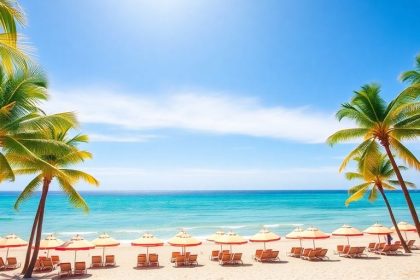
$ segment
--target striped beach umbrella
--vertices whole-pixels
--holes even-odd
[[[296,227],[294,230],[285,236],[286,239],[298,239],[300,243],[300,247],[302,247],[302,241],[301,241],[302,239],[301,234],[304,230],[300,227]]]
[[[332,235],[335,236],[345,236],[347,239],[349,245],[349,237],[359,236],[363,236],[363,233],[358,230],[358,229],[346,224],[344,225],[332,232]]]
[[[325,239],[330,237],[329,235],[323,232],[317,228],[315,227],[310,227],[300,233],[300,237],[303,239],[311,239],[313,242],[313,246],[315,249],[315,240],[320,239]]]
[[[207,238],[208,241],[215,242],[215,239],[219,238],[219,237],[224,235],[225,234],[224,231],[220,230],[217,231],[213,234]],[[221,248],[221,250],[223,250],[222,245],[223,244],[220,244]]]
[[[259,232],[250,238],[250,241],[253,242],[263,242],[264,246],[264,251],[266,248],[266,243],[268,242],[272,242],[280,240],[281,238],[280,236],[272,232],[266,228],[262,228]]]
[[[47,250],[47,258],[49,254],[49,250],[54,249],[59,246],[63,244],[64,242],[52,234],[50,234],[45,237],[45,239],[40,240],[40,244],[39,249],[42,250]],[[33,248],[35,248],[34,245]]]
[[[146,247],[146,254],[148,258],[148,251],[149,247],[154,247],[163,246],[164,244],[164,242],[153,235],[154,234],[148,233],[146,233],[141,236],[141,237],[137,239],[132,241],[131,245],[134,246]]]
[[[63,251],[75,251],[74,260],[76,262],[77,255],[77,251],[88,250],[94,249],[95,245],[87,240],[85,240],[82,236],[78,235],[76,235],[69,241],[68,241],[61,245],[55,248],[56,250]]]
[[[239,245],[246,244],[248,241],[244,238],[231,230],[223,235],[216,237],[216,239],[214,240],[216,244],[225,245],[230,245],[230,251],[232,251],[232,245]]]
[[[103,251],[102,257],[104,260],[105,252],[105,248],[108,247],[115,247],[120,245],[120,242],[119,242],[105,233],[102,234],[97,237],[99,238],[94,239],[92,242],[93,245],[95,245],[95,247],[101,247]]]
[[[0,239],[0,248],[7,248],[6,256],[6,260],[7,259],[10,247],[11,248],[27,246],[29,244],[24,240],[22,239],[18,236],[14,234],[10,234],[4,237],[5,238]]]
[[[380,241],[380,236],[383,235],[387,235],[392,233],[394,231],[386,227],[381,224],[377,223],[376,223],[374,224],[363,231],[365,233],[373,235],[377,235],[378,237],[379,243]]]
[[[408,240],[407,233],[408,232],[415,232],[417,231],[415,226],[403,221],[397,224],[399,230],[405,233],[406,240]],[[391,227],[391,231],[392,229],[395,233],[395,227]]]
[[[168,242],[169,245],[182,248],[182,253],[185,254],[186,247],[189,247],[198,246],[202,244],[202,242],[193,237],[185,231],[181,229],[181,231],[171,238]]]

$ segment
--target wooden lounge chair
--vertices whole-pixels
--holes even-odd
[[[51,259],[47,259],[40,261],[42,266],[42,270],[47,271],[45,270],[53,271],[55,268],[53,263]]]
[[[304,259],[309,255],[310,251],[311,251],[313,250],[309,248],[305,248],[307,249],[304,249],[300,257],[300,258]]]
[[[104,266],[108,267],[112,267],[116,265],[115,258],[115,256],[113,255],[106,255],[105,257],[105,261]]]
[[[91,268],[98,268],[103,267],[102,258],[102,256],[92,256],[92,259]]]
[[[343,253],[344,249],[344,245],[337,245],[336,249],[337,248],[335,252],[334,250],[334,254],[338,254],[339,255]]]
[[[191,255],[190,255],[187,261],[187,263],[188,265],[193,266],[198,265],[198,264],[197,260],[198,256],[197,254],[193,254]]]
[[[211,252],[210,260],[213,261],[217,261],[219,259],[219,255],[220,251],[219,250],[215,250]]]
[[[231,263],[232,258],[232,254],[228,253],[224,253],[219,261],[219,264],[222,265],[228,264]]]
[[[414,245],[415,241],[416,240],[408,240],[407,245],[409,248],[409,249],[414,250],[419,250],[420,248],[418,246]]]
[[[374,252],[375,251],[376,243],[369,243],[368,246],[368,251],[370,252]]]
[[[42,265],[40,260],[38,260],[40,259],[36,260],[34,267],[34,272],[41,272],[43,269]]]
[[[364,253],[366,249],[366,247],[357,247],[358,249],[357,257],[361,258],[362,257],[367,257],[367,254]]]
[[[74,275],[85,275],[87,273],[86,264],[85,262],[75,262]]]
[[[71,263],[61,263],[59,264],[60,270],[58,274],[58,275],[61,279],[62,276],[71,276],[72,274]]]
[[[179,252],[172,252],[171,259],[171,261],[170,259],[171,263],[174,263],[176,260],[177,256],[178,256],[182,254]]]
[[[186,264],[186,257],[183,255],[178,255],[176,258],[175,262],[175,266],[177,267],[181,266],[185,266]]]
[[[55,266],[59,265],[60,261],[60,260],[59,256],[54,255],[50,257],[52,258],[51,259],[53,263]]]
[[[256,260],[259,262],[269,262],[271,258],[271,253],[273,252],[265,250],[267,251],[262,251],[260,255],[256,257]]]
[[[253,255],[253,259],[257,260],[260,259],[261,255],[262,254],[264,250],[260,249],[257,249],[254,256]]]
[[[47,259],[47,257],[45,256],[40,256],[37,258],[41,261],[43,261]]]
[[[5,270],[6,268],[6,266],[4,262],[2,257],[0,257],[0,270]]]
[[[354,258],[358,256],[359,251],[358,247],[350,247],[348,251],[347,252],[340,255],[342,257]]]
[[[303,250],[303,248],[301,247],[294,247],[290,250],[292,251],[288,254],[288,256],[293,257],[295,257],[300,258],[302,254]]]
[[[241,264],[242,266],[243,262],[241,258],[243,257],[242,256],[242,253],[234,253],[231,261],[232,264]]]
[[[327,260],[330,258],[327,256],[326,255],[328,251],[328,249],[322,249],[320,250],[315,250],[317,251],[316,258],[319,260]]]
[[[304,254],[301,258],[306,260],[313,261],[318,260],[317,253],[318,255],[319,250],[315,250],[309,249],[309,251],[305,256]]]
[[[159,267],[158,254],[152,253],[154,254],[149,254],[149,266]]]
[[[146,267],[148,266],[146,254],[139,254],[137,257],[137,268]]]
[[[227,254],[231,252],[228,250],[222,250],[219,254],[219,260],[221,260],[223,255],[223,254]]]
[[[386,255],[390,255],[395,254],[393,246],[394,245],[390,245],[386,244],[382,249],[379,249],[374,252],[377,254]]]
[[[271,251],[270,261],[273,262],[275,262],[280,261],[279,256],[279,251]]]
[[[9,269],[15,269],[19,268],[21,264],[17,262],[17,261],[16,257],[8,257],[7,260],[6,268]]]

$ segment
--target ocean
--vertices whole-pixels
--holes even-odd
[[[73,234],[81,234],[87,239],[94,239],[99,233],[106,232],[122,242],[128,242],[138,237],[145,232],[151,232],[165,241],[182,229],[199,238],[205,238],[217,230],[233,230],[244,236],[251,236],[264,226],[283,236],[297,226],[315,226],[326,232],[330,232],[343,224],[349,224],[362,230],[376,222],[391,226],[389,215],[380,196],[374,204],[365,200],[354,203],[347,207],[343,204],[347,196],[346,191],[336,191],[250,191],[142,192],[81,192],[90,207],[90,212],[86,214],[70,205],[65,196],[59,192],[51,192],[48,196],[43,232],[56,234],[61,240],[69,240]],[[28,238],[39,197],[35,195],[23,204],[18,212],[12,208],[18,193],[3,191],[0,194],[0,237],[13,232],[24,238]],[[388,192],[389,199],[398,220],[412,222],[402,192]],[[420,191],[412,191],[411,196],[416,206],[420,207]]]

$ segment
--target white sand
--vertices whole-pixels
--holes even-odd
[[[151,249],[150,252],[158,252],[161,268],[141,269],[134,269],[137,254],[146,251],[142,248],[125,245],[115,248],[108,248],[106,253],[115,254],[118,267],[106,269],[89,269],[87,277],[73,277],[69,279],[157,279],[161,280],[172,279],[239,279],[243,280],[260,279],[321,279],[325,280],[352,279],[420,279],[420,250],[416,251],[409,255],[403,256],[380,256],[369,253],[369,259],[348,259],[332,254],[336,244],[346,243],[346,238],[333,237],[326,240],[320,240],[316,242],[316,246],[328,248],[330,261],[311,262],[286,256],[291,247],[299,244],[298,240],[283,240],[272,243],[266,246],[280,251],[281,263],[259,263],[252,260],[251,256],[257,248],[261,248],[262,244],[254,243],[232,247],[234,252],[243,252],[244,265],[234,267],[230,266],[222,267],[216,262],[210,262],[209,257],[211,250],[221,247],[207,242],[198,247],[193,247],[188,250],[193,253],[197,253],[199,266],[192,268],[175,268],[169,261],[170,251],[180,251],[173,247],[165,246]],[[78,252],[78,260],[85,261],[90,265],[91,255],[102,255],[102,249],[95,250]],[[378,241],[375,236],[365,236],[351,239],[351,244],[357,246],[365,246],[370,242]],[[0,272],[0,279],[19,279],[19,270]],[[73,262],[74,252],[64,252],[50,251],[55,255],[59,255],[62,261]],[[58,269],[50,273],[34,273],[34,279],[56,279]],[[23,260],[25,250],[21,249],[11,249],[9,255],[18,257],[19,261]],[[303,243],[304,247],[311,247],[313,242],[308,240]],[[418,238],[415,242],[420,245]],[[410,234],[413,239],[416,235]]]

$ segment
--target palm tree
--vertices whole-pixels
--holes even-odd
[[[420,83],[420,54],[416,56],[415,60],[416,60],[415,64],[415,68],[416,69],[403,72],[400,76],[401,81],[405,82],[409,82],[411,84],[416,84]]]
[[[41,186],[41,195],[37,211],[34,220],[27,253],[27,259],[24,268],[24,278],[30,278],[32,274],[39,250],[46,202],[49,189],[54,178],[61,189],[68,197],[71,204],[88,212],[88,207],[86,203],[79,193],[75,190],[74,186],[78,181],[83,180],[88,183],[97,186],[99,183],[94,177],[82,171],[68,168],[69,166],[80,163],[92,157],[91,153],[77,148],[78,143],[89,141],[87,135],[77,135],[74,137],[69,137],[69,129],[54,129],[48,128],[43,131],[45,139],[53,139],[73,148],[71,150],[58,148],[54,150],[50,150],[43,152],[37,151],[36,156],[49,163],[53,168],[40,163],[32,157],[12,152],[7,154],[8,159],[10,160],[15,168],[15,173],[28,175],[32,173],[36,175],[29,183],[18,197],[15,204],[15,208],[18,209],[21,203],[33,195],[36,190]],[[34,250],[30,259],[31,247],[35,237]]]
[[[386,205],[391,219],[403,247],[406,253],[410,252],[410,251],[400,231],[390,204],[385,194],[385,190],[396,190],[399,185],[398,181],[393,179],[395,172],[390,161],[388,160],[386,155],[381,155],[377,157],[377,161],[375,164],[371,164],[367,167],[363,165],[365,161],[358,161],[358,172],[347,172],[345,175],[348,180],[352,180],[356,179],[364,182],[349,189],[349,197],[345,202],[346,207],[352,202],[362,199],[369,192],[368,200],[372,202],[376,200],[378,191],[379,191]],[[415,187],[413,183],[409,182],[405,182],[406,186]],[[407,168],[403,166],[399,166],[400,171]]]
[[[415,139],[420,135],[420,104],[419,100],[420,92],[420,84],[416,84],[408,87],[397,96],[393,101],[388,104],[384,101],[380,95],[380,87],[375,84],[369,84],[362,87],[361,90],[355,92],[354,96],[349,103],[344,103],[336,115],[339,120],[348,119],[356,122],[357,128],[344,129],[337,132],[330,136],[327,141],[330,145],[359,138],[363,138],[363,142],[345,157],[340,168],[340,172],[344,169],[348,162],[356,157],[360,157],[364,161],[371,161],[375,162],[374,154],[378,154],[379,144],[384,148],[394,170],[408,205],[412,217],[420,237],[420,223],[413,203],[403,178],[394,158],[393,151],[409,166],[419,170],[420,168],[420,163],[413,153],[401,143],[402,140]]]
[[[7,75],[0,69],[0,183],[5,180],[14,180],[15,176],[3,152],[8,151],[13,151],[28,155],[35,156],[33,151],[40,150],[54,149],[58,146],[63,146],[60,141],[42,139],[39,130],[50,126],[63,128],[77,125],[77,121],[73,113],[61,113],[47,116],[38,108],[38,104],[48,98],[46,90],[47,82],[44,74],[39,68],[33,67],[29,67],[26,71],[18,70],[11,75]],[[49,164],[38,158],[40,163]]]
[[[18,47],[18,41],[17,24],[24,25],[25,21],[25,17],[24,13],[20,7],[15,0],[0,0],[0,26],[3,32],[0,35],[0,59],[2,66],[9,75],[13,73],[15,66],[19,69],[25,69],[27,65],[26,62],[28,58],[24,51]]]

